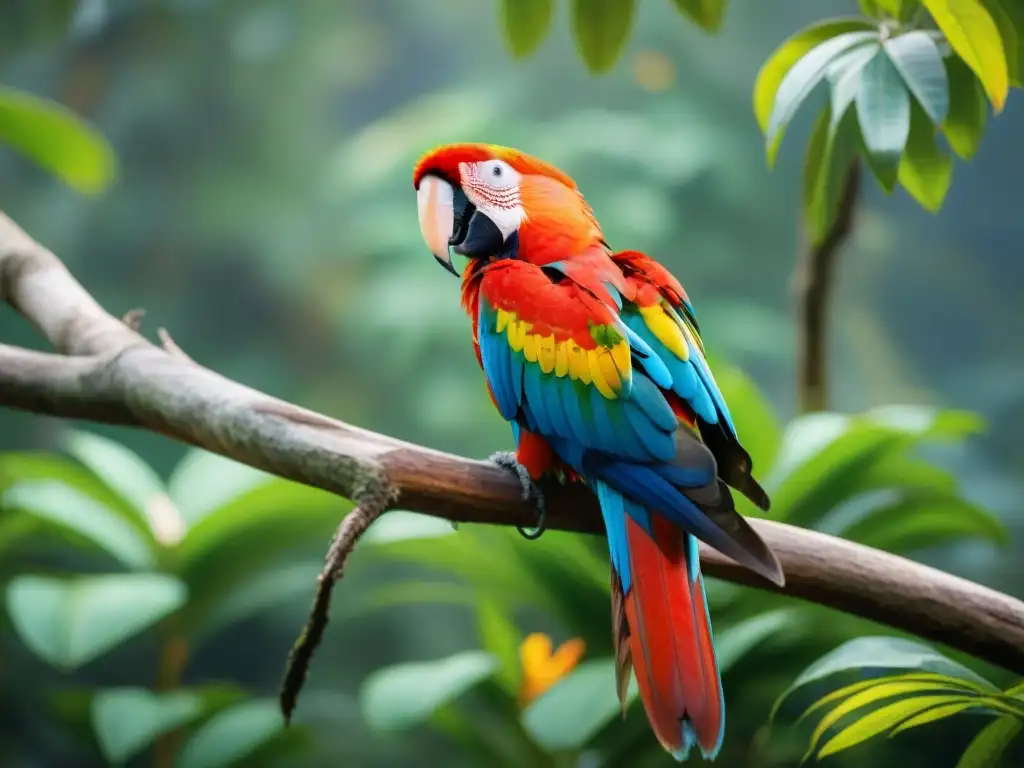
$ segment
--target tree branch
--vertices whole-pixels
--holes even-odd
[[[820,411],[828,407],[827,365],[826,352],[828,311],[835,265],[839,252],[853,230],[855,214],[859,197],[861,183],[860,162],[854,161],[846,173],[835,219],[818,245],[806,244],[794,274],[793,286],[797,296],[800,315],[798,326],[798,407],[801,413]]]
[[[488,463],[461,458],[370,432],[295,406],[229,380],[177,354],[158,347],[100,308],[53,254],[33,241],[5,215],[0,214],[0,297],[31,321],[63,356],[0,346],[0,405],[36,413],[138,427],[211,451],[288,479],[315,486],[363,503],[367,487],[387,487],[389,500],[378,509],[399,507],[466,523],[532,526],[536,510],[520,501],[520,484],[508,473]],[[710,576],[790,595],[876,621],[952,647],[1024,675],[1024,603],[1007,595],[893,555],[819,533],[766,520],[749,521],[778,556],[786,575],[786,587],[779,589],[703,544],[700,549],[705,572]],[[547,492],[549,528],[601,534],[601,516],[595,500],[584,488],[559,486]],[[357,535],[338,534],[342,545],[324,580],[332,581]]]

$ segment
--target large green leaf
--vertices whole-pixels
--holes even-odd
[[[73,669],[99,656],[178,609],[187,599],[186,585],[167,575],[139,573],[78,577],[67,580],[24,575],[13,580],[7,588],[7,606],[14,627],[23,642],[45,661],[64,669]]]
[[[310,599],[315,590],[317,579],[323,567],[322,559],[311,561],[288,562],[266,568],[228,591],[215,601],[209,601],[207,610],[201,613],[201,620],[197,625],[191,626],[196,642],[201,642],[237,622],[262,614],[275,607],[288,604],[292,601],[305,601]],[[345,602],[346,609],[352,606],[353,601],[349,600]],[[338,614],[344,613],[336,608]]]
[[[149,540],[121,514],[73,487],[57,480],[29,480],[12,485],[2,495],[3,506],[7,509],[20,511],[64,530],[72,532],[85,541],[107,552],[128,568],[139,569],[152,565],[154,561]]]
[[[1003,110],[1009,87],[1009,71],[1006,55],[998,27],[992,16],[980,0],[921,0],[956,53],[975,73],[981,81],[996,111]]]
[[[999,768],[1002,762],[1003,753],[1024,729],[1024,720],[1013,716],[1003,716],[993,721],[980,731],[970,743],[958,762],[955,768]]]
[[[767,132],[779,88],[790,69],[809,52],[824,42],[850,32],[863,32],[873,30],[872,22],[859,18],[840,18],[826,20],[803,29],[783,42],[771,55],[762,66],[757,77],[753,94],[753,108],[759,126],[763,132]]]
[[[760,648],[772,638],[779,634],[803,628],[802,614],[798,609],[786,608],[756,614],[727,627],[724,631],[715,633],[715,645],[720,674],[724,675],[731,667],[756,648]]]
[[[592,72],[601,72],[609,70],[619,58],[631,31],[635,16],[635,0],[572,0],[570,8],[573,34],[578,49],[584,61]]]
[[[82,194],[96,194],[107,188],[116,174],[116,159],[112,148],[97,131],[63,106],[10,88],[0,88],[0,143],[7,144],[35,161]]]
[[[829,137],[833,137],[837,128],[853,103],[860,88],[861,76],[864,68],[881,49],[881,43],[873,42],[869,44],[857,46],[836,58],[827,70],[826,75],[830,85],[830,99],[831,115],[829,125]]]
[[[270,481],[273,475],[219,455],[198,449],[192,449],[175,467],[167,483],[167,491],[172,501],[190,527],[196,524],[209,514]]]
[[[682,13],[703,29],[710,32],[717,32],[721,25],[726,10],[726,0],[672,0],[673,5]]]
[[[184,746],[177,764],[177,768],[217,768],[233,765],[255,753],[281,734],[284,728],[283,720],[278,704],[275,700],[259,699],[243,703],[222,712],[212,718],[191,736]]]
[[[959,497],[926,493],[912,493],[874,509],[840,532],[844,538],[889,551],[905,552],[925,547],[957,542],[974,537],[985,539],[998,544],[1006,544],[1008,535],[1001,521],[989,512]]]
[[[139,518],[149,524],[147,511],[155,498],[166,495],[167,489],[154,470],[139,456],[118,442],[94,433],[81,431],[71,431],[64,439],[64,449],[90,470],[135,510]]]
[[[363,540],[365,546],[361,551],[413,563],[463,578],[501,604],[531,604],[550,609],[557,609],[549,590],[516,552],[508,531],[487,530],[479,527],[465,527],[456,532],[444,521],[413,513],[390,512],[374,525]],[[531,543],[534,557],[550,545],[547,534],[542,541]]]
[[[927,210],[937,212],[941,207],[951,185],[953,169],[953,161],[951,155],[937,144],[937,128],[916,101],[912,106],[911,127],[905,151],[900,161],[898,172],[898,180],[905,190]]]
[[[933,673],[958,679],[962,685],[969,685],[982,692],[998,692],[993,685],[969,669],[949,659],[925,644],[901,638],[882,636],[858,637],[841,645],[804,670],[779,698],[776,709],[795,691],[803,687],[836,674],[855,672],[861,675],[889,670],[909,670]],[[870,680],[863,685],[872,685]]]
[[[971,414],[908,406],[890,406],[855,416],[832,413],[819,413],[798,417],[787,426],[777,462],[766,484],[773,498],[773,513],[793,524],[811,525],[842,502],[863,491],[881,487],[881,481],[895,473],[884,471],[884,465],[891,460],[904,464],[903,452],[926,438],[957,438],[977,430],[980,422]]]
[[[548,751],[573,750],[581,748],[621,711],[615,688],[615,663],[613,658],[585,661],[533,702],[522,713],[522,725],[534,741]],[[636,697],[637,689],[635,679],[631,678],[626,702],[631,702]]]
[[[909,136],[911,119],[911,100],[902,77],[885,51],[879,51],[864,67],[861,73],[860,84],[855,100],[860,128],[869,164],[883,188],[890,193],[895,186],[901,157]]]
[[[937,44],[930,33],[922,30],[917,30],[891,38],[884,43],[885,50],[896,69],[902,77],[908,88],[934,125],[940,125],[947,117],[949,110],[949,90],[945,66]]]
[[[364,683],[360,692],[360,701],[365,720],[372,728],[382,731],[395,731],[423,723],[439,708],[456,699],[494,674],[498,667],[498,662],[491,654],[477,651],[466,651],[436,661],[403,663],[374,672]]]
[[[944,133],[950,146],[957,155],[966,160],[971,159],[977,151],[986,125],[988,110],[988,106],[981,83],[967,65],[959,57],[953,56],[946,59],[946,64],[950,95],[950,109],[943,128]]]
[[[531,54],[543,41],[549,32],[554,16],[554,0],[501,0],[500,11],[503,31],[509,47],[514,56],[521,58]]]
[[[876,32],[862,31],[845,32],[825,41],[809,51],[789,69],[776,91],[774,104],[765,130],[766,148],[769,164],[772,165],[786,127],[801,105],[814,88],[823,80],[836,59],[856,46],[872,44],[878,37]]]
[[[340,521],[351,508],[350,502],[326,492],[289,481],[273,478],[228,502],[213,512],[207,514],[190,529],[175,551],[177,574],[190,585],[193,597],[181,617],[190,631],[202,626],[209,617],[218,612],[221,602],[235,590],[256,579],[260,572],[278,567],[287,555],[312,541],[321,540],[326,546]]]
[[[203,710],[203,700],[198,694],[185,691],[154,693],[142,688],[113,688],[99,691],[93,698],[91,706],[92,721],[97,740],[104,755],[111,763],[120,764],[135,756],[159,735],[184,725],[198,718]]]

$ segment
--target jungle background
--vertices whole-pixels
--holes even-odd
[[[774,172],[768,169],[749,94],[761,62],[794,30],[826,16],[857,11],[857,2],[735,0],[718,35],[707,35],[664,2],[642,2],[623,56],[606,75],[588,72],[575,48],[564,7],[535,55],[515,59],[503,38],[497,3],[472,0],[81,0],[5,0],[0,8],[0,83],[61,102],[94,124],[117,152],[117,179],[104,193],[84,197],[14,151],[0,150],[0,208],[61,257],[101,304],[117,315],[142,306],[144,331],[165,326],[190,356],[229,377],[371,430],[472,457],[510,447],[511,435],[490,404],[472,353],[455,281],[435,264],[419,241],[410,172],[417,155],[435,143],[472,139],[512,145],[551,161],[575,176],[615,247],[644,249],[667,264],[686,284],[729,395],[767,471],[800,452],[809,427],[782,429],[796,415],[794,315],[790,279],[802,242],[799,223],[801,160],[814,112],[796,116]],[[624,724],[609,716],[589,729],[573,720],[594,691],[614,694],[610,673],[531,724],[519,722],[517,646],[528,632],[586,640],[585,661],[608,656],[607,576],[602,541],[553,533],[530,545],[510,531],[472,531],[400,516],[354,556],[292,728],[282,731],[274,701],[288,650],[305,618],[322,555],[346,502],[195,453],[156,435],[0,411],[0,577],[7,586],[0,626],[0,764],[5,766],[184,765],[667,765],[635,704]],[[840,259],[830,332],[831,408],[850,415],[893,403],[935,420],[909,443],[926,512],[887,547],[1013,595],[1024,595],[1021,432],[1024,428],[1020,171],[1024,168],[1024,99],[1011,97],[970,163],[959,163],[942,213],[928,214],[899,189],[890,197],[866,183],[855,231]],[[716,636],[736,626],[724,675],[729,722],[721,766],[795,766],[808,742],[784,717],[767,726],[772,703],[804,668],[851,636],[893,634],[865,622],[713,582],[709,587]],[[966,716],[857,748],[826,761],[849,765],[953,766],[985,719]],[[841,534],[846,523],[825,519],[859,488],[826,488],[792,520]],[[3,341],[42,349],[31,327],[0,307]],[[103,603],[149,606],[135,617],[103,614]],[[1005,672],[957,658],[1001,685],[1014,682]],[[145,720],[136,742],[116,735],[132,718]],[[397,669],[389,685],[380,670],[411,661],[435,666]],[[77,514],[98,522],[92,532],[63,518]],[[80,588],[74,595],[53,586],[72,576]],[[171,697],[147,698],[144,689],[172,691]]]

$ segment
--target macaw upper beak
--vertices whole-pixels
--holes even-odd
[[[449,250],[455,224],[454,191],[450,183],[436,176],[428,175],[421,179],[417,192],[418,215],[422,237],[437,261],[448,271],[454,275],[459,276],[452,263]]]

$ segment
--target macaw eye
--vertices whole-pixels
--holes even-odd
[[[482,175],[485,182],[493,188],[502,189],[513,186],[517,183],[517,173],[504,161],[496,160],[486,163],[482,169]]]

